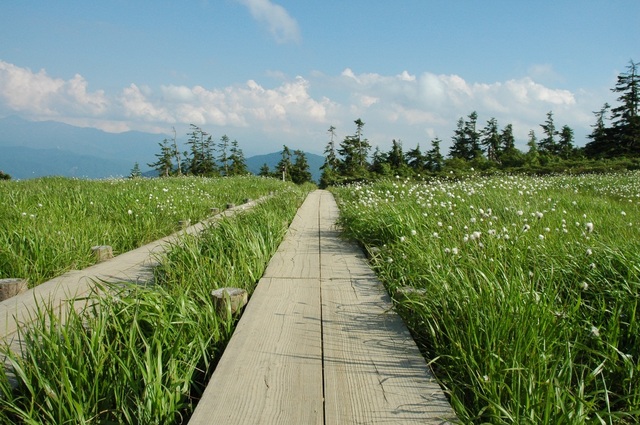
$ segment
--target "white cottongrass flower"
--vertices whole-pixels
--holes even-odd
[[[525,213],[521,210],[518,210],[517,213],[518,216],[521,216]]]
[[[586,281],[582,281],[580,285],[581,289],[586,291],[587,289],[588,291],[589,286],[587,282]]]
[[[592,233],[594,228],[594,226],[592,222],[589,222],[585,224],[586,230],[589,232],[587,233]]]
[[[544,235],[541,234],[537,237],[541,240],[544,240],[545,239]]]
[[[526,224],[525,224],[523,228],[523,232],[524,230],[525,232],[529,230],[530,229],[530,225]]]
[[[586,250],[586,255],[588,256],[592,255],[592,251],[590,248]]]
[[[459,253],[458,248],[455,247],[451,249],[451,253],[455,255],[457,255]]]
[[[597,337],[601,336],[600,335],[599,330],[596,326],[591,326],[590,333],[591,331],[592,336]]]
[[[433,237],[435,238],[439,238],[439,234],[437,232],[433,232]]]
[[[400,242],[404,243],[406,239],[404,236],[401,236],[400,238]]]
[[[130,209],[126,212],[130,215],[134,214],[132,213],[134,212]]]
[[[411,230],[411,235],[414,236],[418,233],[417,232],[416,230]]]
[[[541,212],[536,212],[535,215],[537,219],[542,219],[543,217],[543,213]]]

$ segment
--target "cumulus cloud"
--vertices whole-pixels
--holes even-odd
[[[558,126],[567,124],[575,130],[577,143],[589,132],[593,118],[591,111],[598,109],[602,101],[589,94],[548,87],[529,77],[493,83],[472,83],[457,75],[440,75],[427,72],[415,74],[406,71],[393,75],[373,73],[357,73],[348,68],[338,75],[327,76],[315,71],[308,77],[285,78],[273,86],[266,86],[255,80],[223,87],[164,85],[155,88],[133,83],[110,95],[101,90],[90,91],[88,82],[79,74],[67,80],[50,76],[44,69],[36,72],[0,60],[0,111],[20,114],[31,119],[54,119],[76,125],[97,127],[109,131],[135,130],[165,132],[173,126],[186,126],[190,123],[234,135],[252,134],[255,139],[267,134],[280,143],[292,144],[318,152],[326,142],[326,129],[331,125],[337,127],[339,138],[351,133],[355,128],[352,121],[360,117],[366,122],[365,133],[370,140],[384,149],[393,139],[401,139],[411,146],[421,142],[424,146],[436,135],[444,141],[443,149],[449,141],[458,118],[465,117],[474,110],[478,112],[480,124],[491,118],[496,118],[501,126],[512,122],[516,136],[524,145],[529,129],[539,131],[548,111],[552,110]]]
[[[351,112],[371,117],[370,122],[386,122],[420,127],[423,134],[439,134],[444,138],[448,138],[457,119],[475,110],[479,112],[481,120],[495,117],[503,125],[516,122],[528,123],[529,127],[521,130],[521,134],[526,134],[530,128],[538,129],[538,123],[544,121],[545,115],[550,109],[560,113],[555,116],[565,116],[576,121],[577,113],[572,112],[577,106],[576,95],[568,90],[550,88],[536,82],[528,77],[493,83],[471,83],[457,75],[438,75],[426,72],[418,76],[413,75],[406,71],[394,76],[388,76],[371,73],[355,74],[351,68],[346,68],[336,80],[336,84],[341,86],[341,90],[351,95]]]
[[[236,0],[241,4],[247,7],[254,19],[266,25],[268,30],[279,43],[296,42],[300,42],[301,39],[300,30],[296,20],[290,16],[288,12],[283,7],[268,0]]]
[[[63,116],[67,114],[75,114],[100,115],[108,108],[108,102],[103,91],[88,92],[88,82],[81,76],[77,74],[71,79],[67,81],[49,76],[44,69],[36,73],[27,68],[22,68],[0,60],[0,98],[11,110],[25,112],[31,115],[47,117]]]

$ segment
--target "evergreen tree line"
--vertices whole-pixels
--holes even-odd
[[[156,162],[147,164],[158,172],[161,177],[188,175],[204,176],[209,177],[243,175],[248,173],[245,157],[243,152],[236,140],[231,141],[227,135],[223,135],[218,142],[214,141],[213,136],[206,132],[196,125],[191,124],[187,142],[187,150],[181,152],[178,147],[175,129],[171,140],[166,138],[159,144],[160,152],[156,156]]]
[[[391,151],[382,153],[377,146],[369,162],[371,144],[363,135],[364,122],[360,119],[355,120],[356,129],[353,135],[347,136],[336,146],[335,127],[329,127],[330,139],[324,151],[325,156],[320,183],[322,187],[345,182],[373,179],[383,176],[399,175],[403,176],[436,174],[451,170],[473,168],[481,170],[497,169],[531,171],[535,172],[556,171],[572,167],[599,169],[596,160],[614,159],[630,167],[640,167],[640,118],[638,114],[640,101],[640,77],[638,73],[638,63],[630,62],[627,71],[619,75],[616,84],[612,91],[619,94],[619,106],[612,108],[607,104],[599,111],[595,112],[596,121],[585,147],[575,147],[574,132],[567,124],[557,128],[552,111],[547,112],[545,123],[540,124],[540,140],[534,130],[529,130],[526,153],[516,148],[512,123],[501,128],[495,118],[490,118],[481,129],[478,120],[478,113],[474,111],[458,120],[447,158],[441,152],[441,141],[438,137],[431,141],[430,147],[425,153],[418,145],[404,153],[401,141],[392,140]]]
[[[276,169],[272,171],[266,162],[262,166],[259,173],[260,176],[278,178],[284,181],[291,181],[297,184],[303,184],[312,181],[312,176],[309,170],[309,165],[305,153],[301,150],[294,150],[293,155],[288,147],[284,144],[280,160],[276,166]]]

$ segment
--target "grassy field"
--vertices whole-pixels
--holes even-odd
[[[270,189],[277,189],[275,195],[252,209],[208,227],[199,237],[186,236],[161,258],[154,285],[116,284],[101,289],[103,296],[89,298],[88,308],[78,313],[71,313],[63,325],[55,311],[43,309],[36,317],[36,326],[21,332],[25,345],[23,357],[7,352],[19,385],[13,390],[4,374],[0,378],[0,424],[175,424],[186,423],[206,385],[208,379],[235,326],[237,317],[216,311],[210,294],[213,289],[230,286],[244,288],[251,292],[283,237],[294,214],[311,188],[262,179],[232,180],[221,185],[216,180],[201,180],[212,186],[211,193],[200,187],[197,179],[155,180],[156,193],[170,193],[178,188],[195,187],[190,202],[205,196],[209,201],[201,213],[206,214],[210,205],[222,202],[214,193],[223,190],[227,197],[224,202],[235,201],[246,196],[256,196]],[[131,217],[126,210],[137,204],[121,201],[116,203],[125,220],[144,220],[148,215],[142,207],[137,210],[138,217]],[[116,182],[117,194],[131,194],[121,187],[135,186],[135,182]],[[169,222],[184,217],[188,209],[179,209]],[[197,209],[187,217],[199,218]],[[68,185],[72,183],[55,180],[55,184]],[[255,186],[243,192],[242,185]],[[110,198],[105,195],[99,198],[105,201]]]
[[[640,173],[612,175],[554,176],[540,178],[504,175],[494,177],[414,183],[398,179],[369,185],[356,185],[335,190],[341,210],[341,223],[349,236],[356,238],[371,252],[373,265],[397,302],[400,311],[437,374],[462,422],[478,424],[640,424]]]
[[[241,204],[245,198],[254,199],[285,187],[278,180],[253,177],[215,178],[186,178],[166,179],[136,179],[80,180],[61,178],[47,178],[19,181],[0,181],[0,278],[28,278],[30,286],[35,286],[68,270],[85,268],[95,261],[91,252],[91,246],[108,245],[113,247],[115,254],[126,252],[178,230],[180,220],[190,220],[194,223],[210,215],[210,208],[224,209],[228,203]]]

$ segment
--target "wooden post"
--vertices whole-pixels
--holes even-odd
[[[366,251],[368,255],[367,255],[369,259],[373,259],[378,257],[381,255],[381,251],[380,248],[373,246],[369,247],[368,247]]]
[[[235,207],[235,204],[233,203],[227,203],[227,209],[231,209]]]
[[[424,296],[427,294],[427,290],[423,288],[416,288],[408,286],[401,286],[396,289],[395,296],[395,300],[405,300],[410,299],[411,296]]]
[[[112,247],[107,245],[104,245],[100,246],[93,246],[91,249],[95,257],[97,262],[100,262],[105,261],[114,257]]]
[[[4,279],[0,279],[0,301],[3,301],[24,292],[28,289],[28,283],[27,279],[15,278],[6,278]]]
[[[248,294],[246,290],[238,288],[219,288],[211,292],[216,310],[219,314],[224,315],[231,313],[232,314],[239,312],[248,302]]]

